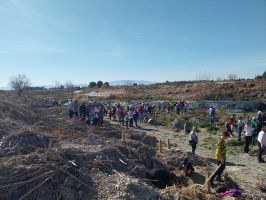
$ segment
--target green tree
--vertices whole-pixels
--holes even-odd
[[[258,75],[254,78],[257,79],[266,79],[266,69],[262,75]]]
[[[102,81],[98,81],[97,84],[98,88],[101,88],[103,84],[103,82]]]
[[[106,82],[102,85],[106,88],[109,88],[110,87],[109,82]]]
[[[90,82],[89,85],[90,88],[93,88],[97,86],[96,82]]]
[[[258,75],[254,78],[257,79],[259,79],[260,80],[264,78],[260,75]]]
[[[265,79],[266,79],[266,69],[265,71],[262,75],[262,78]]]
[[[133,86],[137,86],[137,83],[133,83]]]
[[[18,95],[22,95],[20,94],[31,85],[30,80],[24,75],[19,75],[16,77],[11,77],[10,80],[9,84],[12,89],[17,90],[18,94]]]

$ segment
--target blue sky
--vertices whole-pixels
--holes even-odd
[[[57,81],[63,84],[67,81],[77,84],[88,83],[92,81],[139,80],[145,80],[157,82],[188,80],[195,80],[201,74],[209,74],[215,81],[218,77],[227,79],[229,74],[236,74],[238,78],[253,78],[257,75],[261,75],[266,69],[266,0],[163,0],[41,0],[0,0],[0,67],[1,73],[0,86],[7,86],[10,78],[19,74],[24,74],[29,78],[33,85],[50,85]]]

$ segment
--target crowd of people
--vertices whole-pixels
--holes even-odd
[[[266,144],[266,116],[262,111],[258,111],[256,116],[251,117],[247,115],[248,116],[239,116],[237,121],[235,113],[225,124],[226,130],[219,139],[216,146],[215,158],[217,162],[218,167],[216,171],[212,177],[211,176],[210,182],[213,186],[214,179],[220,182],[225,181],[220,178],[225,168],[226,154],[226,147],[225,142],[230,136],[234,136],[233,131],[237,131],[237,139],[240,143],[242,136],[242,132],[244,132],[244,137],[245,141],[244,150],[245,155],[250,156],[249,149],[250,145],[254,146],[257,139],[258,152],[257,155],[258,163],[265,163],[265,161],[262,157]],[[211,104],[209,109],[210,117],[210,124],[214,124],[215,116],[215,109]],[[192,147],[192,152],[195,151],[195,143]],[[190,135],[190,141],[192,136],[196,134],[192,132]]]
[[[171,101],[167,103],[162,103],[158,102],[157,104],[152,104],[146,101],[139,103],[141,104],[128,103],[130,102],[122,103],[119,102],[115,104],[110,102],[111,103],[95,102],[87,103],[83,101],[79,104],[78,100],[74,100],[70,99],[68,103],[68,109],[70,118],[76,119],[83,122],[90,124],[95,120],[102,126],[103,120],[104,117],[108,117],[109,121],[118,119],[119,123],[127,128],[131,128],[135,126],[137,129],[139,123],[150,122],[153,120],[145,119],[146,114],[154,114],[157,112],[171,112],[175,110],[177,114],[181,114],[182,112],[186,112],[187,107],[187,103],[183,101],[177,102],[173,102]],[[96,126],[98,123],[95,123]]]
[[[261,148],[261,137],[259,137],[259,135],[262,130],[263,124],[266,120],[266,116],[262,111],[258,111],[256,116],[250,117],[252,116],[246,115],[248,116],[243,116],[239,115],[238,120],[236,118],[236,114],[233,114],[233,116],[229,118],[229,120],[225,122],[226,132],[228,132],[230,136],[234,136],[233,132],[234,130],[237,134],[236,136],[238,141],[241,141],[242,137],[242,133],[243,133],[245,142],[244,152],[247,156],[251,155],[250,152],[250,143],[252,146],[256,144],[256,139],[260,150]],[[210,115],[210,123],[212,124],[214,123],[215,109],[211,104],[209,109]],[[262,163],[266,162],[260,157],[262,156],[258,156],[258,163]],[[266,141],[265,143],[262,144],[266,144]]]
[[[70,118],[76,119],[82,122],[93,125],[98,125],[102,126],[104,117],[107,117],[109,121],[115,120],[127,128],[138,127],[138,124],[148,122],[145,118],[146,114],[153,114],[163,112],[172,112],[174,111],[179,115],[186,112],[188,104],[184,101],[163,103],[151,104],[146,101],[136,104],[128,102],[124,103],[117,102],[116,104],[112,103],[94,102],[88,103],[84,102],[80,103],[76,100],[69,100],[68,105],[69,114]],[[250,144],[254,145],[257,141],[258,149],[258,154],[257,158],[259,163],[265,163],[262,156],[266,143],[266,121],[265,114],[258,110],[257,116],[252,117],[248,116],[239,116],[237,121],[235,113],[225,124],[226,129],[217,142],[215,156],[216,162],[217,160],[218,169],[212,177],[210,181],[212,185],[214,180],[222,182],[221,176],[225,168],[226,156],[226,147],[225,142],[230,136],[234,136],[233,131],[237,133],[236,137],[239,142],[242,138],[242,131],[244,134],[245,144],[244,151],[245,155],[249,155],[249,148]],[[189,135],[189,143],[192,148],[192,153],[195,154],[196,149],[198,142],[198,135],[196,132],[196,127],[193,127]],[[186,176],[190,176],[194,169],[191,162],[186,158],[180,168],[184,171]],[[216,110],[211,104],[209,109],[210,117],[210,124],[215,124],[215,116]]]

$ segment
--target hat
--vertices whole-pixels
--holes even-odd
[[[264,114],[260,111],[258,111],[259,116],[260,114]]]
[[[255,120],[256,118],[257,117],[252,117],[252,120]]]

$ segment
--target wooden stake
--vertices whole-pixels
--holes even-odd
[[[220,167],[222,165],[220,164],[216,169],[205,182],[200,189],[200,190],[204,187],[207,182],[209,182],[212,177]]]
[[[184,132],[186,132],[186,122],[184,125]]]
[[[171,144],[170,143],[170,139],[168,137],[167,142],[167,149],[170,149]]]
[[[162,150],[162,142],[160,138],[159,143],[159,151],[161,154]]]
[[[209,174],[207,173],[205,178],[205,182],[206,180],[207,182],[205,186],[206,191],[209,193],[210,191],[210,185]]]
[[[121,122],[122,135],[122,140],[125,140],[125,133],[123,129],[123,124]]]

